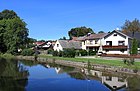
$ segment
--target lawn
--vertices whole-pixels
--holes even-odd
[[[89,61],[94,64],[99,64],[113,66],[117,66],[126,68],[135,69],[137,67],[139,70],[140,68],[140,62],[134,62],[134,65],[128,65],[124,64],[123,60],[115,59],[117,60],[107,60],[100,58],[71,58],[57,57],[46,55],[39,55],[40,57],[47,58],[53,58],[61,60],[71,61],[80,62],[88,62]]]

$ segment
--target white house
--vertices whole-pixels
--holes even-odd
[[[66,48],[72,48],[77,49],[81,49],[81,42],[77,41],[65,40],[57,40],[53,48],[55,51],[62,51]]]
[[[107,54],[129,54],[130,47],[130,43],[132,38],[121,32],[116,30],[112,31],[111,33],[107,33],[93,34],[89,34],[85,36],[77,38],[79,39],[76,39],[82,42],[82,49],[89,51],[90,50],[97,51],[98,53],[101,52]]]
[[[105,33],[101,33],[97,34],[89,34],[85,36],[77,38],[79,39],[76,39],[82,42],[82,49],[86,50],[89,51],[87,50],[99,51],[100,47],[101,46],[102,46],[103,39],[105,35],[108,35]]]
[[[131,40],[132,38],[119,31],[115,30],[105,36],[104,37],[104,42],[103,40],[102,45],[103,53],[110,54],[129,54],[130,50],[130,46]]]

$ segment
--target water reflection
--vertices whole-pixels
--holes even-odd
[[[25,91],[25,87],[28,83],[28,74],[29,76],[28,69],[27,71],[25,67],[24,69],[24,66],[19,64],[18,61],[12,60],[10,60],[0,59],[0,68],[1,66],[0,71],[0,91]]]
[[[10,60],[0,59],[0,91],[47,91],[111,91],[140,91],[140,77],[138,76],[128,75],[124,74],[112,73],[103,72],[95,70],[79,69],[77,68],[64,66],[55,64],[56,63],[48,64],[49,63],[41,64],[36,63],[38,62],[28,61],[22,61]]]

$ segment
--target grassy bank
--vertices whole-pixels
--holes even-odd
[[[4,54],[0,53],[0,58],[11,59],[15,58],[15,56],[11,54],[6,53]]]
[[[70,61],[81,62],[88,62],[89,61],[94,64],[99,64],[113,66],[117,66],[127,68],[134,69],[138,68],[136,69],[140,69],[140,62],[135,62],[134,65],[128,65],[124,64],[123,60],[115,59],[117,60],[107,60],[100,58],[71,58],[57,57],[46,55],[39,55],[40,57],[47,58],[53,58],[61,60],[65,60],[68,61],[66,60]]]

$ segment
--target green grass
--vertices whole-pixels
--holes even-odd
[[[11,59],[15,58],[15,56],[11,54],[7,53],[4,54],[0,53],[0,58]]]
[[[89,61],[94,64],[99,64],[111,66],[115,66],[122,67],[126,68],[135,69],[135,68],[140,69],[140,62],[135,62],[134,65],[128,65],[124,64],[123,60],[115,59],[117,60],[107,60],[100,58],[71,58],[57,57],[46,55],[39,55],[40,57],[49,58],[53,58],[61,60],[71,61],[80,62],[88,62]]]

